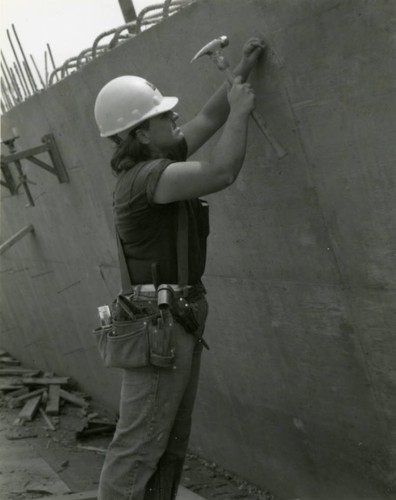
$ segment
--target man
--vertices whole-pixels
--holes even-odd
[[[149,329],[152,342],[159,329],[153,327],[151,319],[164,313],[158,306],[158,284],[166,284],[173,296],[171,326],[173,368],[157,366],[153,361],[146,366],[131,366],[123,369],[120,409],[120,416],[114,437],[108,449],[100,481],[99,500],[172,500],[176,497],[191,428],[191,417],[197,388],[207,304],[201,278],[204,272],[206,256],[206,239],[209,232],[207,204],[199,197],[228,188],[237,178],[245,158],[249,117],[254,107],[255,97],[251,86],[245,82],[265,46],[260,38],[250,38],[243,48],[242,59],[234,71],[235,77],[233,85],[223,84],[193,119],[180,127],[175,124],[179,116],[173,111],[178,101],[177,97],[165,97],[149,82],[137,76],[122,76],[111,81],[99,92],[95,106],[95,117],[102,136],[111,139],[118,145],[110,164],[118,177],[114,197],[114,216],[121,249],[121,260],[124,256],[131,287],[122,291],[128,296],[135,311],[142,311],[144,327]],[[186,160],[223,125],[222,134],[207,160]],[[187,308],[183,311],[174,309],[180,302]],[[185,232],[185,246],[180,244]]]

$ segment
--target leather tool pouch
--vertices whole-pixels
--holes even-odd
[[[176,321],[180,323],[188,333],[193,333],[199,328],[199,323],[194,312],[193,305],[186,301],[185,297],[180,297],[178,298],[174,298],[171,305],[171,310],[174,317]]]
[[[128,369],[148,366],[150,357],[148,325],[147,320],[139,320],[113,321],[109,327],[102,327],[97,329],[93,332],[95,336],[100,355],[106,367],[111,367]]]

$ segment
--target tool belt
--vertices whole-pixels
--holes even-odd
[[[157,294],[157,289],[154,284],[140,284],[138,285],[134,285],[130,288],[132,288],[132,293],[138,294],[142,293],[143,294]],[[180,293],[185,294],[194,287],[192,285],[188,285],[182,286],[178,284],[167,284],[166,286],[170,287],[174,293]]]
[[[127,292],[123,294],[130,300],[137,300],[147,298],[156,299],[159,293],[161,295],[163,288],[169,288],[174,299],[177,298],[184,297],[189,303],[199,300],[202,296],[206,295],[206,290],[202,282],[199,282],[194,285],[184,285],[184,286],[176,284],[162,284],[156,287],[154,284],[146,284],[134,285],[129,288]],[[158,299],[162,301],[162,298]]]
[[[207,293],[202,283],[194,285],[183,286],[171,284],[160,284],[157,289],[152,284],[136,285],[132,287],[132,294],[118,295],[118,308],[114,315],[124,317],[126,315],[130,318],[136,317],[136,320],[149,312],[149,308],[144,306],[134,304],[134,301],[141,299],[155,299],[160,310],[168,307],[172,314],[173,318],[184,327],[187,332],[194,334],[200,325],[196,317],[194,303]],[[202,343],[207,347],[206,341]]]
[[[170,285],[160,285],[156,291],[141,287],[136,297],[135,292],[131,295],[120,294],[113,302],[111,306],[102,306],[99,310],[102,325],[94,331],[100,354],[106,366],[127,369],[139,368],[151,365],[163,368],[170,368],[174,366],[175,352],[173,339],[174,331],[174,321],[180,324],[188,334],[192,334],[205,347],[209,349],[208,345],[199,333],[199,327],[203,325],[199,320],[199,304],[205,302],[202,285],[198,287],[201,292],[198,300],[190,302],[188,298],[183,297],[184,291],[175,287],[175,291]],[[195,291],[195,297],[198,297],[198,291]]]

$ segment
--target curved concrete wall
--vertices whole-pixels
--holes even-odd
[[[102,368],[89,332],[97,325],[96,306],[109,302],[120,288],[111,212],[111,194],[114,180],[107,165],[112,147],[98,138],[92,110],[97,91],[110,79],[123,74],[139,74],[156,83],[164,93],[179,95],[181,119],[193,116],[223,79],[208,58],[189,65],[190,58],[203,44],[224,33],[231,42],[226,54],[236,63],[241,45],[250,35],[263,34],[271,49],[251,78],[257,92],[257,109],[288,154],[280,160],[252,122],[246,164],[237,182],[226,191],[211,197],[211,231],[206,281],[211,309],[206,335],[212,351],[205,354],[191,446],[196,451],[286,499],[298,497],[315,500],[381,500],[395,493],[396,402],[395,291],[395,89],[394,42],[395,4],[389,1],[337,0],[203,0],[112,51],[61,82],[13,109],[3,119],[3,139],[15,125],[19,130],[18,150],[38,145],[43,134],[54,133],[70,177],[70,184],[60,184],[52,175],[26,164],[24,169],[37,184],[31,187],[37,206],[27,209],[25,195],[11,196],[2,186],[1,229],[3,241],[29,222],[36,226],[34,235],[30,234],[1,256],[1,345],[28,364],[74,377],[86,391],[116,409],[119,383],[118,373]],[[196,157],[207,157],[212,141]]]

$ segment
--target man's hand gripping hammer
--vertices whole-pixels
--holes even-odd
[[[207,55],[213,60],[219,70],[225,72],[228,81],[231,85],[235,77],[230,68],[229,62],[221,50],[230,44],[227,36],[220,36],[207,44],[198,51],[196,55],[192,58],[191,62],[193,62],[200,57]],[[262,117],[254,110],[252,113],[252,118],[273,148],[279,158],[284,157],[287,153],[274,137],[267,127]]]

